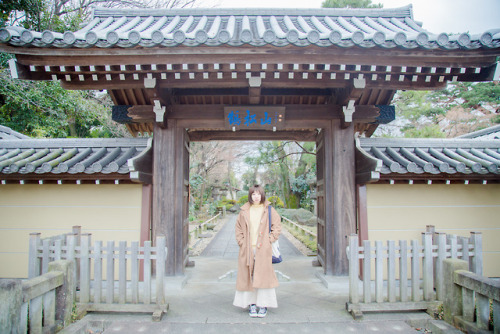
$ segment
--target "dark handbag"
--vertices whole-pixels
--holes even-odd
[[[281,263],[282,261],[282,257],[279,248],[279,242],[277,239],[275,242],[271,243],[272,249],[272,263]],[[269,233],[271,233],[271,206],[268,207],[269,215]]]

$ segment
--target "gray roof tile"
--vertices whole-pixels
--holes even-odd
[[[59,174],[63,173],[74,174],[94,174],[98,173],[105,174],[115,173],[124,174],[130,173],[126,161],[142,152],[146,147],[148,139],[139,139],[42,139],[18,140],[8,140],[0,141],[0,174],[10,174],[14,173],[27,174]]]
[[[15,131],[8,127],[0,125],[0,140],[22,139],[29,139],[30,137]]]
[[[357,46],[368,48],[378,46],[386,48],[396,48],[457,49],[496,48],[500,47],[500,29],[486,32],[480,35],[471,36],[465,33],[449,36],[443,32],[435,34],[425,30],[413,20],[412,7],[410,6],[392,9],[216,9],[199,8],[191,9],[143,9],[110,9],[98,8],[94,9],[92,20],[80,30],[73,32],[58,33],[47,31],[42,33],[31,31],[18,27],[8,27],[0,30],[0,42],[16,46],[56,47],[67,48],[82,48],[94,46],[105,48],[111,47],[128,48],[137,46],[148,47],[160,46],[169,47],[180,45],[193,46],[214,46],[225,45],[238,46],[246,44],[254,46],[284,46],[288,45],[305,46],[309,45],[350,47]]]
[[[44,175],[51,174],[55,175],[66,173],[75,175],[82,174],[108,174],[113,173],[126,174],[130,172],[127,161],[137,156],[146,149],[148,138],[135,138],[133,139],[50,139],[6,140],[0,141],[0,175],[16,173],[23,174],[36,174],[42,179]],[[428,178],[450,175],[457,177],[465,177],[469,175],[483,175],[496,176],[500,175],[500,141],[482,141],[467,139],[406,139],[362,138],[360,142],[361,147],[369,155],[383,162],[381,171],[381,175],[404,175],[408,176],[426,174]]]
[[[381,174],[422,174],[426,173],[433,174],[461,174],[468,175],[472,174],[483,175],[490,174],[499,175],[500,157],[500,141],[482,141],[462,139],[453,140],[447,139],[405,139],[363,138],[359,140],[362,148],[371,156],[383,162]]]

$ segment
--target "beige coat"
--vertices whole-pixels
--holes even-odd
[[[274,288],[279,285],[272,263],[272,250],[271,243],[278,239],[281,232],[281,218],[273,207],[271,211],[271,233],[269,233],[269,222],[268,224],[269,215],[268,211],[270,202],[266,201],[264,205],[265,206],[258,231],[258,237],[254,262],[251,246],[249,227],[250,217],[250,202],[243,205],[237,219],[235,228],[236,240],[240,248],[238,260],[238,269],[236,286],[236,290],[241,291],[251,291],[255,288]],[[253,280],[251,274],[254,271]]]

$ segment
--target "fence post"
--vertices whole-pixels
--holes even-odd
[[[375,257],[376,255],[375,262],[375,300],[377,303],[381,303],[384,301],[383,290],[383,262],[384,258],[383,256],[382,241],[377,240],[375,243]]]
[[[20,318],[21,314],[21,308],[23,297],[21,280],[7,279],[0,279],[0,333],[22,333],[20,326],[21,320]]]
[[[388,260],[387,267],[388,271],[387,278],[388,284],[387,282],[388,288],[388,302],[396,302],[396,279],[395,275],[396,275],[395,246],[395,240],[387,240],[388,252]]]
[[[363,252],[364,256],[363,263],[363,287],[364,303],[371,303],[371,245],[369,240],[363,240]]]
[[[437,236],[437,243],[438,247],[437,252],[436,270],[435,277],[436,280],[435,285],[437,296],[437,300],[443,300],[443,262],[446,258],[446,246],[447,248],[446,239],[446,234],[438,231]]]
[[[73,226],[72,228],[72,232],[75,237],[74,241],[74,247],[80,247],[81,243],[81,226]],[[77,285],[78,288],[80,288],[80,261],[75,259],[75,270],[74,268]]]
[[[102,241],[95,241],[94,244],[94,299],[94,303],[101,303],[102,299]]]
[[[106,256],[106,303],[111,305],[114,301],[114,251],[115,241],[108,241],[107,243]]]
[[[482,236],[481,232],[471,232],[470,240],[474,247],[474,256],[472,257],[471,270],[473,272],[481,276],[483,275],[483,269],[482,246]]]
[[[76,250],[76,240],[77,236],[75,233],[71,233],[66,236],[67,240],[66,245],[66,258],[67,260],[74,261],[75,265],[73,267],[74,275],[77,288],[79,288],[79,273],[77,273],[77,262],[75,254]]]
[[[453,320],[454,316],[462,315],[462,288],[454,283],[454,274],[456,270],[468,270],[468,263],[462,260],[454,259],[445,259],[443,262],[444,295],[443,301],[444,319],[448,324],[453,324]]]
[[[131,243],[131,299],[132,303],[138,303],[138,297],[139,267],[139,263],[138,259],[139,253],[139,244],[136,240]]]
[[[75,299],[76,289],[76,283],[74,275],[74,270],[75,262],[68,260],[60,260],[49,263],[48,271],[59,271],[63,272],[63,285],[56,289],[56,320],[62,321],[64,327],[71,323],[71,318],[73,303]]]
[[[432,233],[428,232],[424,232],[426,233],[422,233],[424,250],[423,269],[422,277],[423,275],[423,290],[424,300],[428,301],[432,300],[433,292],[433,270],[432,239]]]
[[[41,240],[40,239],[41,233],[30,233],[29,248],[29,255],[28,262],[29,260],[28,269],[28,278],[32,278],[40,275],[40,260],[38,256],[38,249],[41,244]]]
[[[399,278],[400,276],[400,298],[401,302],[407,302],[408,298],[408,283],[407,279],[408,273],[408,249],[406,240],[399,240],[400,250],[400,260],[399,265],[400,273]]]
[[[359,252],[358,247],[358,236],[355,234],[351,234],[349,237],[349,281],[350,279],[349,286],[349,295],[350,303],[355,304],[359,303],[358,279],[359,271],[359,265],[358,256]]]
[[[126,278],[127,272],[127,265],[126,256],[127,242],[125,241],[120,241],[119,244],[119,299],[119,303],[121,304],[125,304],[126,302],[127,289],[126,286],[127,276]]]
[[[80,303],[88,303],[90,300],[90,250],[91,234],[87,233],[81,235],[80,258]]]
[[[44,239],[42,242],[42,249],[43,247],[42,254],[42,260],[41,265],[42,263],[41,273],[42,275],[48,272],[48,264],[50,261],[50,246],[51,240],[49,239]]]
[[[166,240],[164,236],[158,236],[156,239],[156,301],[157,305],[165,304],[164,283],[165,270],[166,262],[166,254],[165,250],[166,244]]]
[[[149,240],[144,242],[144,268],[143,266],[144,274],[144,280],[143,299],[143,303],[146,304],[150,304],[151,300],[151,240],[150,242]]]
[[[412,301],[416,302],[420,301],[419,285],[420,276],[419,255],[420,247],[418,243],[418,240],[412,240],[412,253],[411,268],[412,284]]]
[[[450,257],[453,258],[458,258],[458,248],[457,235],[447,235],[447,239],[449,240],[450,248]]]

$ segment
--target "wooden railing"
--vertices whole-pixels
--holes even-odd
[[[109,240],[104,247],[102,240],[91,243],[91,234],[85,233],[80,235],[72,234],[65,235],[65,239],[57,238],[52,241],[48,239],[41,240],[39,233],[33,233],[30,242],[30,253],[33,257],[30,261],[29,273],[46,273],[49,262],[61,259],[66,259],[74,261],[79,265],[79,291],[76,295],[76,301],[81,311],[145,312],[154,314],[155,320],[167,311],[168,305],[165,301],[165,267],[167,252],[165,237],[157,237],[155,246],[151,246],[151,241],[144,241],[144,247],[139,247],[139,242],[133,242],[129,245],[124,240],[117,243]],[[77,236],[81,245],[77,246]],[[143,282],[139,282],[139,277],[143,277]],[[156,269],[156,275],[153,275],[153,269]],[[115,263],[118,269],[115,274]],[[74,270],[75,278],[78,273]],[[118,293],[114,294],[116,287]],[[93,268],[93,276],[90,275]]]
[[[194,238],[198,238],[201,233],[207,230],[207,225],[212,222],[214,221],[221,216],[222,213],[219,212],[218,214],[212,217],[206,221],[200,224],[193,230],[189,232]]]
[[[397,243],[391,240],[387,241],[385,245],[380,241],[375,241],[374,245],[368,240],[363,241],[360,248],[357,234],[350,235],[347,250],[349,262],[349,301],[346,308],[355,317],[361,317],[363,311],[403,311],[427,309],[434,304],[436,300],[443,300],[443,259],[448,258],[460,258],[471,263],[472,270],[477,273],[482,274],[482,244],[481,233],[472,232],[470,238],[451,236],[441,233],[424,232],[422,236],[422,244],[417,240],[412,240],[410,244],[405,240],[401,240]],[[362,299],[359,290],[360,258],[362,262],[363,276],[362,283]],[[374,282],[370,279],[373,263],[375,268]],[[436,240],[434,245],[432,239]]]
[[[5,305],[2,307],[3,311],[0,315],[0,333],[28,333],[28,328],[30,333],[53,333],[70,324],[74,294],[74,287],[73,270],[74,262],[65,260],[62,260],[50,263],[47,273],[23,282],[19,280],[2,280],[1,288],[2,300]]]
[[[296,223],[285,217],[282,217],[282,221],[286,224],[288,225],[296,231],[297,231],[304,236],[308,236],[310,240],[317,238],[317,234],[308,230]]]

